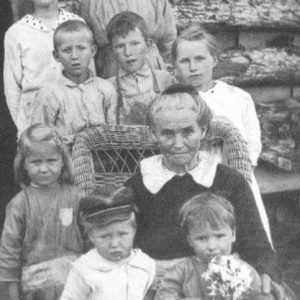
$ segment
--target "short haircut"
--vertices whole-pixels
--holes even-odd
[[[23,132],[19,140],[18,144],[17,153],[14,162],[14,169],[16,182],[20,184],[29,185],[31,180],[27,172],[24,167],[25,159],[27,156],[34,152],[36,147],[41,143],[48,143],[56,147],[57,151],[62,155],[62,159],[63,165],[59,179],[59,182],[62,183],[73,184],[73,173],[72,162],[70,154],[68,148],[64,142],[62,138],[55,129],[44,124],[36,124],[31,126]]]
[[[183,204],[180,210],[181,219],[183,228],[187,234],[193,228],[198,228],[204,231],[208,223],[212,229],[218,230],[222,228],[228,224],[232,230],[236,230],[236,225],[234,209],[231,203],[226,199],[225,194],[221,192],[219,193],[204,192],[193,197]]]
[[[84,197],[80,200],[79,207],[79,222],[84,228],[86,233],[89,233],[91,230],[103,227],[112,223],[117,222],[128,220],[131,220],[131,225],[136,229],[135,213],[137,209],[133,201],[133,190],[127,187],[123,187],[115,191],[109,195],[109,196],[100,189],[97,189],[90,194]]]
[[[54,48],[56,51],[59,45],[59,35],[62,33],[72,33],[77,32],[86,31],[90,39],[92,45],[94,42],[93,33],[89,26],[87,24],[80,20],[69,20],[65,22],[64,22],[57,27],[54,33],[53,39],[54,47]]]
[[[107,38],[110,44],[112,44],[113,39],[116,37],[126,37],[130,31],[134,31],[137,27],[140,30],[146,42],[148,40],[149,34],[147,26],[145,20],[139,15],[133,12],[129,11],[124,11],[113,16],[106,27],[106,32]]]
[[[218,45],[216,40],[214,36],[209,33],[198,23],[195,23],[190,26],[181,32],[177,38],[173,43],[171,50],[172,58],[173,56],[174,61],[176,61],[177,57],[177,52],[179,44],[184,41],[202,41],[202,40],[206,41],[207,46],[210,53],[213,57],[217,56],[218,49]]]
[[[197,120],[200,127],[205,127],[208,129],[211,123],[212,117],[212,113],[205,101],[200,97],[198,92],[194,86],[185,84],[177,83],[173,84],[164,90],[161,96],[159,96],[154,100],[150,104],[148,108],[147,122],[151,129],[155,129],[155,114],[161,111],[166,110],[173,110],[188,109],[196,112],[198,116]],[[185,93],[191,96],[193,100],[192,102],[183,101],[182,97]]]

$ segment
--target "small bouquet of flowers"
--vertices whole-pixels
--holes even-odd
[[[208,268],[206,272],[202,274],[202,276],[207,286],[209,292],[207,295],[211,299],[241,300],[250,292],[250,288],[252,280],[251,271],[250,267],[245,263],[238,259],[238,257],[233,255],[228,255],[226,256],[217,256],[209,263]]]

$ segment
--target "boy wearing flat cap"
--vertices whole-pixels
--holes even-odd
[[[146,293],[154,281],[155,273],[155,261],[138,249],[133,249],[133,244],[136,231],[135,211],[135,207],[133,203],[133,195],[130,188],[124,187],[119,190],[109,197],[104,197],[97,191],[81,199],[79,210],[79,217],[86,233],[95,247],[75,261],[67,279],[61,300],[109,299],[120,300],[131,299],[140,300],[144,299]]]

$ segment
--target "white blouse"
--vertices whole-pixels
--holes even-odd
[[[214,87],[205,92],[199,92],[199,95],[204,99],[216,118],[226,119],[236,126],[248,143],[248,147],[251,161],[253,166],[256,166],[258,158],[262,149],[261,140],[261,135],[259,122],[251,95],[239,88],[225,83],[221,81],[215,81]]]

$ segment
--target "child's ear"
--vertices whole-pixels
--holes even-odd
[[[191,235],[187,234],[187,241],[190,247],[192,247],[191,242],[190,236]]]
[[[91,50],[93,58],[95,56],[97,51],[97,47],[95,43],[94,42],[91,46]]]
[[[236,242],[236,230],[234,230],[232,231],[233,235],[233,238],[232,243]]]
[[[206,126],[202,126],[201,128],[200,126],[200,132],[201,130],[200,137],[201,135],[201,140],[204,139],[205,135],[206,136],[207,131],[207,127]]]
[[[52,54],[54,58],[57,62],[60,62],[60,58],[59,57],[58,52],[55,48],[52,53]]]
[[[219,57],[215,56],[214,55],[213,60],[214,58],[213,67],[217,67],[216,66],[218,63],[218,58]]]
[[[151,47],[153,43],[153,40],[150,38],[146,38],[145,40],[147,47]]]

